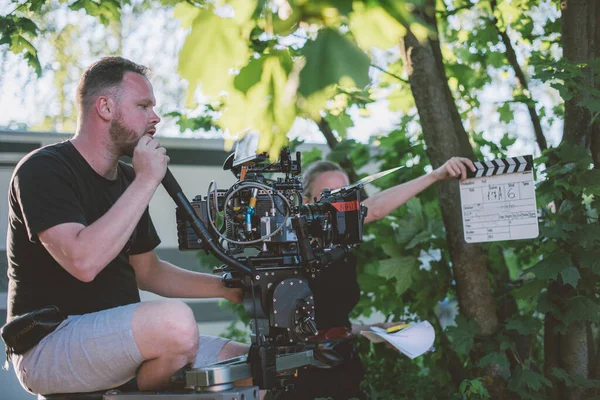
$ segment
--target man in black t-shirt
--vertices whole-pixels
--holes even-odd
[[[356,257],[350,254],[344,259],[329,266],[323,270],[318,278],[311,282],[311,287],[314,297],[316,323],[319,334],[310,341],[314,344],[318,344],[328,352],[339,356],[334,366],[318,368],[310,367],[300,370],[295,383],[296,389],[294,394],[290,393],[287,398],[297,400],[311,399],[317,397],[331,397],[336,400],[343,400],[351,398],[365,398],[359,386],[364,376],[363,367],[352,344],[353,337],[362,331],[370,329],[369,325],[352,324],[349,319],[349,314],[358,302],[360,297],[360,288],[357,280]],[[437,181],[456,178],[466,179],[467,169],[475,170],[473,163],[468,159],[460,157],[454,157],[432,172],[408,182],[395,186],[366,199],[363,203],[368,209],[364,224],[383,218]],[[350,184],[348,176],[339,165],[326,161],[319,161],[309,166],[303,174],[304,202],[308,203],[320,198],[324,188],[334,190]],[[380,323],[375,325],[385,328],[399,323]],[[319,359],[319,348],[317,346],[315,358]]]
[[[89,67],[82,76],[77,92],[79,115],[77,132],[71,140],[37,150],[25,157],[15,169],[9,188],[9,222],[7,241],[9,287],[8,292],[8,320],[53,304],[69,317],[61,325],[25,354],[11,356],[19,380],[30,392],[43,394],[93,391],[116,387],[135,377],[141,390],[157,390],[168,386],[173,374],[187,364],[207,364],[247,352],[247,346],[223,339],[199,335],[192,311],[181,301],[140,302],[138,287],[166,297],[219,297],[241,303],[242,290],[223,287],[219,276],[182,270],[158,258],[153,249],[160,243],[148,212],[149,202],[164,177],[169,157],[154,135],[160,119],[154,111],[155,99],[146,68],[119,57],[106,57]],[[132,157],[132,167],[118,160],[124,155]]]

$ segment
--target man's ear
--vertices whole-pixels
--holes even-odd
[[[101,118],[107,121],[109,121],[113,119],[115,115],[116,109],[116,105],[112,99],[106,96],[99,96],[95,102],[95,107],[96,111]]]

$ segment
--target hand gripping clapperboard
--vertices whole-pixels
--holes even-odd
[[[474,162],[476,172],[468,170],[467,179],[460,183],[460,192],[465,242],[472,243],[535,238],[539,233],[533,173],[533,157],[529,155],[495,160],[484,162]]]

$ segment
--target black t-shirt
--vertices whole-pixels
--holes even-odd
[[[53,304],[69,315],[89,313],[140,301],[135,273],[129,262],[129,255],[147,252],[155,248],[160,242],[153,225],[147,207],[127,244],[113,260],[89,283],[82,282],[71,275],[56,262],[39,241],[38,234],[47,229],[60,224],[74,222],[88,226],[103,216],[113,205],[131,183],[135,175],[132,166],[119,162],[117,179],[112,181],[98,175],[70,142],[66,141],[57,144],[44,147],[29,154],[17,166],[10,183],[7,249],[9,286],[8,291],[8,318]]]
[[[343,258],[337,261],[322,270],[320,275],[311,282],[310,286],[314,296],[316,325],[318,330],[327,330],[331,328],[344,326],[350,328],[349,314],[358,302],[360,297],[360,288],[357,279],[357,260],[354,254],[350,253]]]

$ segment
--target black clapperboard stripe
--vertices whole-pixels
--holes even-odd
[[[486,177],[503,174],[508,174],[533,170],[533,159],[532,155],[527,155],[525,156],[512,157],[490,161],[477,161],[473,163],[476,169],[474,172],[467,168],[467,178],[482,177]]]

